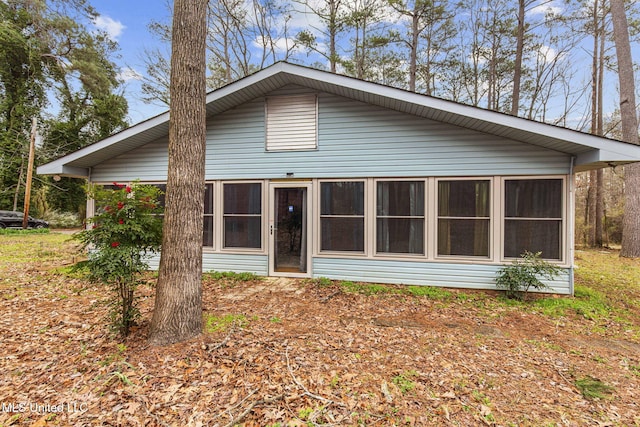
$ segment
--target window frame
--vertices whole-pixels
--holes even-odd
[[[217,209],[214,205],[214,216],[217,212],[219,220],[214,222],[214,230],[218,232],[218,239],[214,242],[218,244],[216,252],[233,253],[265,253],[265,230],[266,226],[265,215],[265,204],[266,200],[265,193],[265,189],[266,185],[264,180],[221,180],[219,183],[219,197],[213,199],[218,202]],[[224,190],[227,184],[260,184],[260,214],[224,214]],[[230,217],[260,217],[260,247],[253,248],[249,247],[231,247],[225,246],[225,218]]]
[[[317,192],[315,199],[318,221],[315,234],[314,255],[330,255],[334,256],[337,255],[348,258],[351,257],[359,258],[366,257],[371,253],[369,247],[370,243],[370,221],[371,215],[369,215],[370,207],[370,192],[367,178],[346,178],[342,179],[318,179]],[[322,249],[322,219],[331,217],[358,218],[362,218],[363,224],[363,251],[348,251],[328,250]],[[322,183],[337,183],[339,182],[359,182],[363,184],[363,215],[322,215]]]
[[[413,262],[433,262],[469,264],[502,265],[512,262],[515,258],[504,256],[506,246],[505,242],[506,220],[506,182],[512,180],[535,180],[556,179],[562,181],[561,218],[552,218],[561,221],[560,242],[560,259],[548,259],[548,261],[563,268],[571,267],[573,256],[572,248],[574,220],[571,214],[573,205],[573,185],[572,176],[567,174],[543,175],[503,175],[455,177],[448,176],[354,177],[330,178],[313,178],[309,195],[313,201],[309,214],[312,219],[309,231],[313,241],[310,248],[310,257],[383,260],[401,260]],[[269,196],[270,184],[279,180],[265,179],[234,180],[208,179],[204,185],[211,185],[213,204],[213,246],[203,246],[203,253],[210,253],[267,255],[269,251],[268,242]],[[438,255],[438,219],[438,182],[443,181],[489,181],[489,256]],[[378,182],[424,182],[424,245],[422,254],[383,252],[377,251],[378,217],[377,212]],[[332,182],[360,182],[364,192],[364,206],[363,215],[357,215],[363,222],[363,251],[352,251],[322,250],[322,218],[328,217],[321,212],[322,183]],[[261,184],[260,222],[261,226],[261,248],[224,247],[224,184]],[[95,215],[95,202],[87,198],[87,216]],[[167,185],[165,180],[138,181],[146,185]],[[97,185],[113,185],[101,180],[90,182]],[[131,180],[121,180],[120,184],[130,185]]]
[[[207,213],[206,208],[207,203],[206,199],[204,200],[203,219],[203,252],[214,251],[218,247],[216,238],[219,234],[216,225],[218,215],[216,211],[218,207],[217,196],[216,181],[206,181],[204,191],[203,197],[207,196],[206,195],[206,190],[207,186],[211,186],[211,201],[210,199],[211,207],[211,213]],[[211,218],[211,245],[204,245],[204,220],[209,217]]]
[[[373,180],[372,211],[372,247],[373,245],[372,254],[377,258],[385,258],[394,259],[403,258],[424,259],[428,257],[428,249],[430,245],[428,240],[429,232],[429,199],[431,195],[428,178],[414,177],[403,177],[397,178],[376,178]],[[378,182],[418,182],[423,184],[423,216],[405,216],[391,215],[379,216],[377,208],[378,200]],[[378,218],[391,218],[422,219],[423,229],[423,245],[421,253],[399,252],[386,252],[378,250]]]
[[[500,215],[500,222],[501,234],[500,232],[501,248],[499,258],[502,263],[511,262],[519,257],[505,257],[506,246],[505,237],[507,220],[511,218],[506,216],[506,199],[507,195],[506,186],[506,181],[522,180],[526,181],[545,180],[560,180],[562,184],[560,205],[561,211],[561,218],[539,218],[517,217],[518,220],[549,221],[556,221],[560,220],[561,224],[559,235],[560,240],[559,245],[559,259],[543,258],[545,261],[562,266],[568,266],[568,245],[571,240],[568,232],[570,219],[568,214],[570,197],[568,193],[569,187],[567,179],[567,175],[524,175],[520,176],[501,176],[500,189],[501,196]]]
[[[494,239],[496,213],[494,205],[495,195],[494,176],[470,176],[468,177],[435,177],[434,182],[434,192],[431,198],[433,201],[433,241],[429,243],[433,244],[433,260],[438,261],[452,261],[465,260],[474,262],[489,263],[494,263],[496,246]],[[489,213],[489,217],[470,217],[440,216],[438,207],[439,205],[439,183],[443,181],[488,181],[489,195],[487,202]],[[488,251],[487,255],[457,255],[439,254],[439,250],[438,246],[439,240],[439,221],[442,219],[455,219],[486,220],[488,223]]]

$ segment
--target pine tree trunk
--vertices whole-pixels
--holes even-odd
[[[518,18],[517,35],[516,54],[514,66],[514,79],[511,114],[517,117],[519,109],[521,79],[524,44],[525,16],[525,0],[519,0],[518,5]]]
[[[595,215],[594,246],[600,248],[604,247],[603,240],[603,228],[604,206],[604,193],[603,184],[604,178],[603,173],[603,169],[598,169],[596,173],[596,192]]]
[[[586,215],[587,220],[585,224],[587,228],[587,240],[586,242],[588,247],[594,247],[596,238],[595,229],[596,216],[597,182],[597,172],[593,170],[589,172],[589,180],[587,196]]]
[[[640,257],[640,163],[624,166],[625,202],[623,224],[622,248],[620,256],[634,258]]]
[[[602,16],[598,29],[600,45],[598,52],[599,61],[598,72],[597,108],[596,127],[596,134],[601,136],[604,134],[603,121],[603,104],[605,57],[605,29],[604,24],[606,12],[604,10],[604,0],[601,2]],[[596,174],[595,227],[595,236],[594,245],[599,248],[603,247],[603,235],[604,195],[603,186],[604,180],[603,173],[603,169],[598,169]]]
[[[628,27],[623,0],[610,0],[613,25],[620,86],[620,104],[623,141],[638,144],[638,121],[636,113],[635,90],[634,76],[629,37]],[[621,256],[628,257],[640,257],[640,162],[625,167],[625,199]]]
[[[206,118],[205,55],[207,2],[203,0],[175,0],[173,20],[170,99],[169,160],[162,248],[154,311],[150,328],[149,343],[156,345],[163,345],[185,340],[201,334],[202,328],[202,238],[204,202],[204,181]]]

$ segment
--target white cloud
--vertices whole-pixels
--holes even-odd
[[[545,2],[536,6],[527,11],[527,14],[531,16],[537,15],[548,16],[556,16],[562,14],[563,8],[560,6],[553,4],[556,2]]]
[[[541,62],[548,63],[552,63],[558,56],[558,51],[550,46],[543,45],[539,48],[538,52],[538,56],[541,61]]]
[[[280,37],[271,41],[268,39],[264,39],[261,37],[257,37],[253,42],[253,46],[257,48],[261,49],[265,46],[269,47],[273,44],[274,51],[278,54],[283,54],[289,51],[290,55],[294,55],[303,51],[304,50],[302,46],[296,44],[295,39],[291,38]]]
[[[132,80],[142,80],[143,76],[133,68],[126,67],[126,68],[121,69],[120,73],[118,73],[118,79],[123,81],[126,82]]]
[[[96,27],[101,30],[105,31],[112,40],[117,40],[117,39],[126,27],[119,21],[114,20],[106,15],[100,15],[95,18],[93,22]]]

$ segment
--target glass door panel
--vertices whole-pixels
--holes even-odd
[[[286,273],[307,273],[307,187],[275,187],[274,192],[274,221],[272,233],[273,243],[274,271]]]

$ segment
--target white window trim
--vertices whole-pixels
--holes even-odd
[[[509,263],[516,259],[515,257],[504,257],[504,251],[505,247],[504,243],[505,223],[507,218],[505,214],[506,196],[505,182],[513,180],[534,180],[557,179],[562,180],[562,199],[561,203],[562,215],[561,221],[562,225],[560,236],[562,240],[560,243],[560,259],[546,259],[544,260],[562,267],[571,267],[571,263],[569,259],[568,249],[571,242],[569,234],[571,229],[568,211],[571,198],[567,175],[523,175],[521,176],[500,176],[500,207],[499,211],[500,231],[500,238],[501,244],[498,255],[501,263]],[[530,218],[534,220],[557,220],[557,218],[553,219],[541,218]]]
[[[267,207],[266,203],[265,188],[268,187],[266,180],[218,180],[219,191],[215,192],[220,196],[214,200],[218,201],[217,206],[214,206],[214,218],[216,215],[218,219],[214,224],[214,229],[218,232],[214,242],[214,246],[219,249],[213,251],[217,253],[234,254],[266,254],[268,250],[265,243],[267,238],[267,231],[268,215],[265,214]],[[252,184],[257,183],[261,185],[261,222],[261,248],[224,247],[224,184]]]
[[[563,183],[561,246],[561,260],[547,260],[563,268],[570,268],[572,255],[570,245],[572,241],[573,219],[571,213],[572,189],[569,175],[515,175],[505,176],[434,177],[347,178],[313,179],[309,195],[313,202],[309,214],[312,219],[310,235],[313,239],[311,253],[311,257],[328,258],[361,259],[365,258],[378,260],[420,262],[498,265],[510,264],[514,258],[504,258],[505,190],[505,180],[521,180],[561,179]],[[268,254],[269,188],[269,183],[273,181],[268,179],[238,180],[218,180],[205,181],[213,186],[213,246],[203,246],[203,253],[217,253],[245,255]],[[470,181],[485,180],[490,181],[490,224],[489,257],[448,256],[437,256],[437,232],[438,212],[437,187],[439,181],[452,181],[465,180]],[[377,217],[377,185],[378,181],[423,181],[425,185],[424,254],[411,254],[376,252]],[[321,250],[321,186],[322,182],[362,182],[364,186],[364,252],[359,252]],[[261,183],[261,248],[224,248],[224,184],[243,184],[246,183]],[[93,200],[87,199],[87,213],[89,217],[95,215],[95,205]],[[139,181],[143,184],[167,184],[162,180]],[[90,182],[97,185],[111,185],[114,183],[102,181]],[[123,181],[118,184],[130,185],[131,180]]]
[[[428,237],[429,199],[430,195],[428,178],[395,178],[373,178],[372,185],[373,194],[371,198],[373,205],[371,209],[372,217],[372,238],[371,236],[372,247],[371,252],[376,259],[416,259],[425,260],[428,256]],[[378,217],[377,210],[378,182],[422,182],[424,185],[424,204],[423,209],[424,215],[422,216],[423,222],[423,254],[406,253],[382,252],[377,250],[377,221]],[[420,218],[416,216],[413,217],[409,216],[405,218]]]
[[[371,243],[370,228],[371,215],[369,214],[370,208],[370,185],[367,183],[372,179],[362,178],[346,178],[344,179],[318,179],[315,192],[314,201],[317,213],[314,217],[317,221],[317,226],[314,231],[313,256],[324,256],[333,258],[337,257],[352,258],[366,258],[372,253],[370,247]],[[364,212],[363,216],[364,222],[364,249],[362,252],[350,251],[330,251],[321,249],[322,229],[322,208],[321,201],[322,183],[329,183],[331,182],[362,182],[364,185]],[[346,217],[361,217],[359,216],[343,216]]]
[[[430,242],[433,246],[432,259],[435,261],[465,261],[490,264],[495,262],[496,247],[501,247],[501,245],[496,246],[496,243],[494,239],[496,227],[496,216],[495,203],[496,197],[494,181],[494,176],[471,176],[469,177],[438,177],[433,179],[433,192],[431,193],[430,200],[432,208],[431,213],[433,220],[432,241]],[[484,217],[473,217],[480,219],[488,219],[489,225],[489,236],[488,240],[489,246],[487,256],[444,255],[439,255],[437,246],[438,244],[438,221],[441,217],[438,214],[438,183],[441,181],[489,181],[489,208],[490,210],[488,218]]]
[[[205,253],[214,252],[218,246],[217,245],[217,237],[219,234],[216,228],[217,218],[218,218],[216,210],[218,205],[217,198],[218,190],[216,181],[205,181],[205,185],[212,185],[212,201],[213,207],[212,214],[208,214],[213,218],[212,229],[212,246],[203,246],[203,252]],[[203,210],[203,221],[206,214],[205,214]]]

